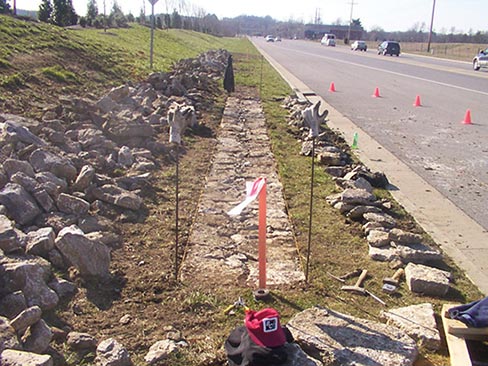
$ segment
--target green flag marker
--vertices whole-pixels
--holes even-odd
[[[356,131],[353,136],[353,141],[351,147],[351,149],[358,149],[358,134]]]

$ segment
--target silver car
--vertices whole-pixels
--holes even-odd
[[[488,68],[488,48],[484,50],[481,50],[473,59],[473,69],[476,71],[483,67],[484,68]]]
[[[367,45],[365,41],[363,41],[357,40],[359,41],[354,41],[351,45],[351,50],[355,51],[358,50],[363,51],[367,51]]]

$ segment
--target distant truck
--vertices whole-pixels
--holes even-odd
[[[323,38],[321,39],[321,43],[322,45],[335,47],[336,45],[336,38],[334,34],[324,34]]]

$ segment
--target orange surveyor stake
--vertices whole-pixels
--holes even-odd
[[[380,97],[379,89],[380,88],[376,87],[372,96],[373,97],[377,98]]]
[[[472,124],[471,118],[471,114],[470,109],[467,109],[464,119],[462,122],[464,124]]]
[[[259,220],[258,237],[259,275],[259,289],[266,289],[266,209],[266,180],[264,177],[264,184],[259,194]]]
[[[421,106],[420,97],[418,94],[415,99],[415,101],[413,105],[413,106],[417,107]]]
[[[334,92],[336,91],[334,82],[332,82],[331,81],[329,90],[330,92]]]

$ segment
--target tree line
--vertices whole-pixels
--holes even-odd
[[[102,11],[100,11],[97,0],[87,0],[87,13],[83,17],[76,14],[71,0],[42,0],[38,12],[38,20],[61,26],[79,25],[98,28],[127,27],[132,22],[148,25],[154,24],[156,28],[165,29],[171,28],[192,30],[222,36],[232,36],[243,34],[256,36],[270,34],[279,35],[283,38],[300,38],[304,36],[307,25],[302,22],[291,19],[287,21],[278,21],[269,16],[262,17],[245,15],[232,18],[219,19],[215,14],[209,14],[202,8],[194,5],[187,0],[163,0],[167,11],[162,14],[156,14],[154,18],[146,15],[145,0],[142,0],[142,5],[139,16],[135,17],[132,13],[125,15],[116,0],[112,1],[112,6],[107,13],[106,0],[102,0]],[[379,27],[363,32],[362,39],[371,41],[394,40],[405,42],[426,42],[429,34],[424,23],[415,23],[409,30],[402,32],[388,32]],[[432,35],[432,42],[443,43],[488,43],[488,31],[479,31],[459,32],[453,27],[449,30],[443,29],[439,32]],[[15,0],[0,0],[0,13],[7,14],[12,13],[15,8]],[[351,24],[361,26],[361,19],[353,19]],[[349,25],[338,19],[334,24]]]

